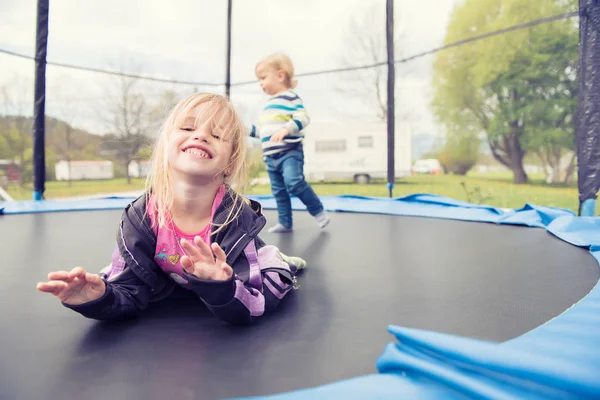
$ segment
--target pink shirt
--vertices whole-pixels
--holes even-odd
[[[180,261],[181,257],[185,254],[179,242],[182,237],[193,242],[194,236],[200,236],[209,245],[211,244],[210,231],[215,212],[221,203],[225,195],[226,190],[223,184],[218,190],[214,199],[209,223],[199,232],[195,234],[187,234],[183,232],[167,217],[168,225],[156,230],[156,210],[154,210],[153,201],[148,202],[148,213],[153,227],[157,236],[157,245],[154,259],[162,270],[166,272],[173,280],[182,286],[189,289],[188,282],[183,273]]]

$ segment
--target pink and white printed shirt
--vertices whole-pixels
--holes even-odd
[[[224,198],[226,191],[225,185],[221,185],[217,192],[213,203],[210,222],[199,232],[195,234],[187,234],[180,230],[170,218],[167,218],[168,223],[165,227],[158,228],[156,213],[152,196],[148,204],[148,212],[152,226],[157,237],[157,245],[154,258],[159,267],[171,277],[175,282],[188,289],[190,288],[189,284],[182,271],[180,260],[185,253],[180,244],[180,239],[184,238],[193,242],[195,236],[200,236],[210,247],[211,241],[210,235],[212,223],[215,213]]]

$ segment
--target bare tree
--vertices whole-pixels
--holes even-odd
[[[168,89],[161,93],[157,102],[155,102],[150,111],[148,124],[149,126],[149,142],[141,148],[135,156],[134,159],[138,166],[139,177],[141,177],[143,169],[142,170],[141,160],[148,160],[152,154],[152,147],[150,146],[150,142],[155,134],[158,134],[161,127],[168,115],[180,100],[180,95],[174,89]]]
[[[127,76],[118,76],[114,81],[113,86],[109,88],[105,97],[105,107],[106,111],[102,117],[110,130],[102,144],[103,151],[116,157],[124,166],[128,184],[132,183],[129,171],[129,164],[133,161],[140,150],[150,142],[150,138],[156,127],[156,120],[152,117],[153,107],[147,100],[140,79]],[[125,72],[122,67],[121,72]]]
[[[158,97],[158,101],[151,106],[149,117],[149,125],[151,130],[150,135],[157,134],[161,126],[170,112],[174,108],[182,96],[173,89],[167,89],[160,93]]]
[[[347,31],[347,42],[339,61],[343,67],[352,67],[386,62],[387,58],[386,45],[385,18],[385,9],[378,3],[371,6],[367,12],[360,18],[355,18],[350,21]],[[376,67],[340,73],[342,82],[336,86],[336,90],[347,96],[354,96],[361,99],[364,103],[375,115],[380,121],[385,121],[387,117],[387,67],[386,64]],[[394,50],[396,59],[401,58],[404,52],[405,34],[396,26],[394,37]],[[406,109],[401,109],[396,114],[401,120],[410,118],[410,112]],[[402,73],[406,74],[408,69],[397,64],[396,69],[398,73],[401,68]],[[397,87],[397,91],[402,90]]]
[[[81,107],[81,102],[69,95],[64,96],[60,96],[61,89],[61,85],[57,85],[50,90],[61,98],[57,101],[60,105],[58,108],[60,112],[60,118],[63,122],[59,124],[58,129],[61,133],[60,138],[54,145],[56,155],[67,162],[68,170],[68,180],[69,186],[72,186],[71,171],[71,163],[77,150],[74,136],[74,126],[82,112]],[[60,82],[64,82],[68,79],[64,76],[60,78]]]

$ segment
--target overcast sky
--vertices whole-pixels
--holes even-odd
[[[152,0],[104,1],[51,0],[48,60],[91,67],[117,69],[122,65],[148,75],[189,81],[223,83],[225,74],[226,0]],[[355,51],[357,30],[354,26],[376,35],[384,33],[385,0],[234,0],[233,17],[232,82],[254,80],[254,65],[263,56],[276,51],[283,51],[290,55],[298,73],[342,67],[344,56]],[[47,93],[47,114],[70,119],[75,124],[99,133],[106,129],[97,120],[104,88],[110,84],[110,78],[104,75],[48,66]],[[365,105],[361,96],[345,94],[334,88],[341,86],[357,87],[358,74],[332,74],[315,77],[300,78],[297,90],[313,117],[314,124],[353,119],[369,120],[374,114]],[[441,45],[452,8],[461,0],[395,0],[395,26],[404,33],[401,48],[405,56]],[[431,56],[399,68],[397,74],[399,113],[409,110],[413,132],[436,132],[428,110]],[[36,1],[0,0],[0,48],[30,55],[34,54]],[[33,81],[33,62],[0,54],[0,86],[8,84],[14,89],[18,81],[26,88],[30,88]],[[246,119],[252,118],[265,98],[256,84],[232,88],[232,97]],[[194,87],[153,83],[147,86],[148,93],[156,96],[166,89],[173,88],[183,93],[192,91]],[[20,98],[26,112],[31,113],[32,101],[30,92],[12,95]],[[223,91],[222,87],[198,87],[198,90]]]

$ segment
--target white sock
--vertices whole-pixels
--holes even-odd
[[[321,228],[323,228],[327,226],[331,220],[331,219],[325,210],[314,216],[317,221],[317,222]]]
[[[289,228],[279,223],[278,224],[268,229],[268,232],[271,233],[283,233],[292,231],[292,228]]]

